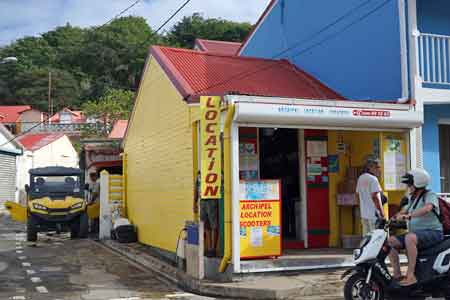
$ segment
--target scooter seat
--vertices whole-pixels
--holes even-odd
[[[419,250],[418,256],[421,257],[425,257],[434,256],[448,249],[450,249],[450,238],[446,237],[445,237],[443,241],[437,245],[436,245],[432,247],[421,250]]]

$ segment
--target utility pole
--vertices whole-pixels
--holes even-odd
[[[51,122],[50,119],[53,115],[53,105],[51,97],[52,80],[52,76],[51,71],[49,71],[48,76],[48,105],[49,119],[49,123]]]

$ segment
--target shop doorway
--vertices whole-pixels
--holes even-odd
[[[269,128],[261,128],[259,134],[260,156],[260,175],[261,179],[277,179],[281,180],[281,196],[282,207],[281,211],[282,219],[282,228],[283,248],[288,249],[303,248],[303,238],[301,222],[301,213],[299,158],[298,129]]]
[[[444,193],[450,193],[450,125],[440,125],[439,127],[440,141],[439,146],[440,144],[440,158],[441,192]]]

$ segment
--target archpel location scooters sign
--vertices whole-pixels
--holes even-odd
[[[239,186],[240,202],[240,254],[242,259],[248,258],[267,257],[281,256],[281,243],[282,239],[281,232],[281,206],[280,208],[281,195],[280,180],[259,180],[257,181],[241,181]]]
[[[221,196],[221,158],[220,135],[220,111],[221,97],[217,96],[206,96],[200,98],[200,120],[201,142],[200,153],[201,151],[201,197],[209,199],[219,199]]]

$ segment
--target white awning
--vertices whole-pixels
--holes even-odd
[[[303,127],[365,129],[410,129],[422,126],[423,122],[423,113],[416,111],[414,107],[408,104],[397,104],[374,102],[352,101],[345,101],[298,99],[283,99],[271,97],[233,96],[228,96],[227,99],[235,104],[235,121],[244,124],[261,124],[296,127],[295,126]]]

